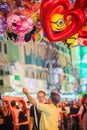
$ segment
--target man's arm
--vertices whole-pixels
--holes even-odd
[[[34,123],[34,119],[35,118],[31,117],[30,118],[29,130],[32,130],[33,128]]]
[[[37,106],[37,103],[35,99],[30,95],[27,89],[28,88],[23,88],[23,91],[27,97],[30,102],[35,106]]]

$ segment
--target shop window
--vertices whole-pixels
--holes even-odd
[[[2,69],[1,71],[0,69],[0,75],[3,75],[4,74]]]
[[[4,53],[7,54],[7,44],[4,44]]]
[[[0,86],[3,86],[3,80],[0,80]]]
[[[0,53],[1,51],[1,41],[0,43]]]

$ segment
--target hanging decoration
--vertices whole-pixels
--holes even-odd
[[[9,29],[11,29],[14,33],[18,34],[30,32],[33,30],[34,22],[33,18],[31,17],[30,16],[30,12],[27,10],[21,7],[22,8],[19,8],[14,12],[8,15],[7,20],[7,24]]]
[[[70,50],[71,48],[71,47],[79,45],[78,44],[77,40],[79,33],[74,34],[76,35],[71,36],[71,37],[66,39],[64,42],[64,46],[67,46]]]
[[[10,5],[6,2],[0,2],[0,39],[4,39],[4,35],[5,35],[7,27],[6,17],[7,15],[10,11]]]
[[[72,36],[80,30],[83,25],[85,20],[85,16],[83,10],[79,9],[78,8],[69,10],[69,1],[67,0],[50,0],[46,1],[48,0],[43,0],[41,3],[40,15],[40,19],[43,29],[46,34],[47,38],[51,41],[61,41],[66,39]],[[53,26],[52,24],[56,24],[56,27],[59,24],[60,22],[60,26],[63,24],[67,25],[66,28],[65,28],[61,31],[59,31],[57,27],[56,31],[57,29],[58,31],[57,30],[55,34],[55,31],[53,30]],[[56,23],[54,23],[51,21],[53,16],[56,14],[61,14],[63,17],[62,21],[59,22],[59,16],[58,19],[54,22]],[[78,20],[78,25],[77,23]],[[60,27],[59,28],[60,30]]]
[[[7,41],[9,39],[14,43],[17,45],[18,43],[17,42],[23,42],[22,37],[20,41],[19,40],[18,35],[19,37],[19,35],[13,32],[9,29],[7,29],[6,33]]]
[[[18,8],[10,14],[8,15],[7,20],[8,29],[9,31],[10,30],[10,34],[8,30],[7,33],[7,34],[11,41],[12,39],[14,43],[14,41],[17,42],[29,42],[30,40],[34,40],[32,41],[36,40],[36,36],[38,40],[39,35],[40,37],[39,32],[41,29],[39,29],[39,27],[41,28],[38,21],[38,23],[37,23],[34,18],[36,18],[32,16],[35,14],[31,12],[33,11],[27,8],[21,7]],[[16,35],[16,40],[15,38]]]
[[[21,7],[22,6],[21,1],[22,0],[14,0],[16,4],[17,7]]]
[[[57,14],[53,14],[51,20],[52,31],[56,34],[62,31],[67,27],[66,23],[64,19],[64,15],[63,15],[56,13]]]
[[[40,20],[40,2],[37,0],[23,0],[27,6],[31,11],[31,15],[32,13],[31,17],[32,16],[35,23],[36,30],[33,36],[33,40],[34,42],[39,41],[42,39],[42,30]]]
[[[6,31],[7,27],[6,19],[2,11],[0,11],[0,35],[4,35]]]
[[[18,2],[18,4],[14,10],[10,13],[8,14],[7,19],[7,23],[8,29],[6,33],[7,35],[7,40],[8,38],[17,45],[21,45],[20,44],[22,41],[24,45],[25,42],[29,42],[30,40],[34,42],[39,41],[42,39],[41,26],[39,18],[40,7],[40,3],[36,4],[35,2],[34,4],[29,2],[32,2],[29,0],[24,0],[22,1],[19,0],[15,1],[15,3]]]
[[[87,38],[87,0],[76,0],[74,7],[75,8],[81,9],[84,13],[85,15],[85,21],[82,27],[79,32],[79,37],[83,38]]]
[[[5,2],[0,2],[0,9],[4,14],[4,16],[8,16],[6,15],[11,11],[11,7],[10,7],[9,3]]]
[[[77,45],[76,41],[78,37],[81,38],[85,39],[82,44],[85,45],[87,45],[87,39],[86,41],[87,35],[87,0],[54,0],[44,0],[40,1],[36,0],[5,0],[5,2],[0,2],[0,34],[4,34],[6,31],[7,38],[18,44],[18,42],[29,42],[30,40],[34,42],[40,41],[42,38],[42,36],[44,40],[45,38],[47,42],[51,41],[52,42],[64,41],[64,46],[65,44],[68,48],[72,48],[70,47]],[[15,9],[12,9],[12,8],[14,4],[15,4]],[[3,13],[3,17],[1,17],[1,12]],[[78,25],[77,23],[78,20]],[[5,22],[6,20],[6,24]],[[16,39],[15,37],[16,35]]]

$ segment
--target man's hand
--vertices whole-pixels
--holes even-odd
[[[28,89],[27,88],[23,88],[23,91],[26,95],[28,93]]]
[[[30,102],[31,103],[36,106],[37,106],[37,104],[35,100],[30,94],[31,93],[29,93],[27,88],[23,88],[23,91],[27,97]]]

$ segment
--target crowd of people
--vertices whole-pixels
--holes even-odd
[[[0,130],[87,130],[87,94],[84,94],[83,98],[81,99],[70,101],[68,99],[64,100],[61,100],[60,95],[59,93],[55,92],[51,92],[50,95],[49,99],[46,98],[46,94],[44,91],[40,90],[37,94],[37,100],[32,97],[26,88],[23,88],[23,92],[27,97],[28,101],[27,102],[23,99],[17,100],[13,100],[9,101],[8,99],[6,100],[2,100],[2,103],[0,107]]]

